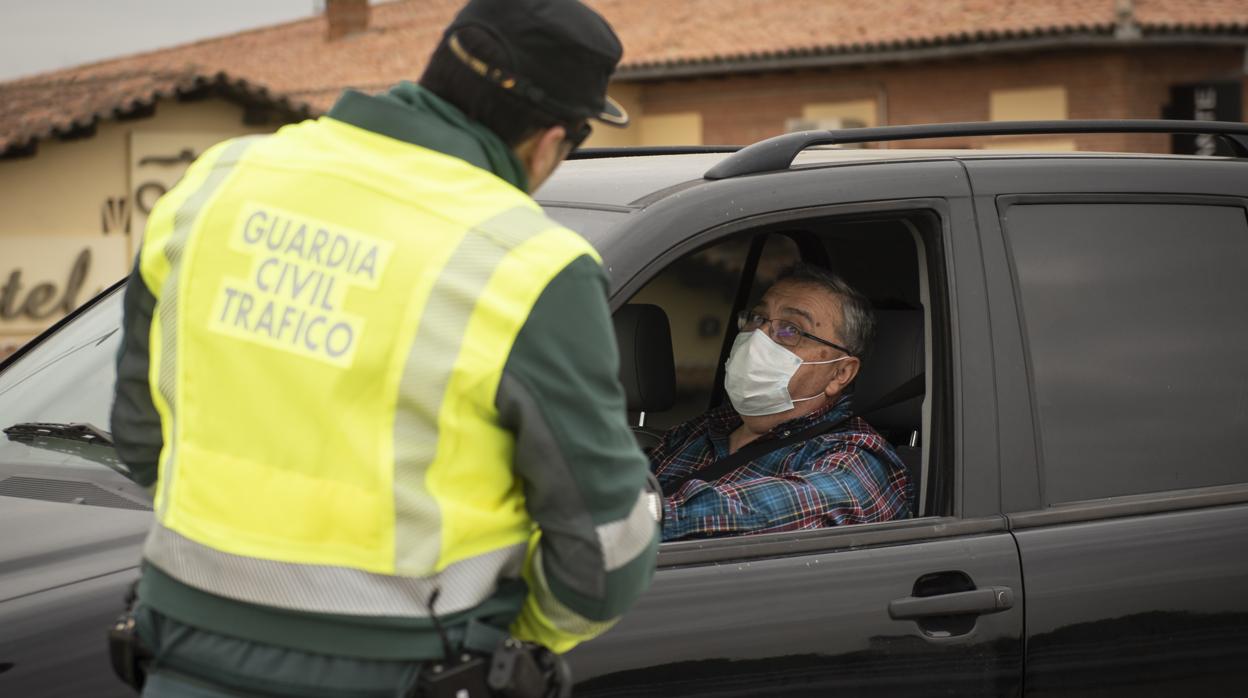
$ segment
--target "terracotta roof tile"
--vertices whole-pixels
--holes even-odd
[[[619,28],[626,47],[624,70],[681,62],[703,62],[742,58],[873,50],[1077,32],[1111,33],[1118,22],[1118,0],[947,0],[920,2],[909,0],[683,0],[678,3],[665,3],[663,12],[655,12],[656,3],[633,0],[597,0],[593,3]],[[1178,29],[1248,31],[1248,0],[1135,0],[1132,13],[1144,31]]]
[[[0,84],[0,155],[41,138],[63,133],[141,108],[162,97],[214,84],[255,99],[268,100],[295,113],[325,111],[345,86],[377,91],[399,80],[417,78],[441,31],[464,0],[408,0],[374,5],[369,30],[336,41],[326,41],[324,17],[316,17],[7,82]],[[660,67],[873,51],[1075,33],[1113,35],[1119,0],[816,0],[588,0],[616,26],[626,48],[621,77]],[[1145,34],[1171,32],[1215,32],[1248,35],[1248,0],[1133,0],[1133,18]]]

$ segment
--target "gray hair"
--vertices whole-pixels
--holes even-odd
[[[866,352],[874,331],[874,315],[869,300],[837,275],[825,269],[804,263],[798,263],[780,273],[773,285],[784,281],[815,285],[835,296],[840,303],[843,318],[842,337],[845,346],[853,356],[862,357]]]

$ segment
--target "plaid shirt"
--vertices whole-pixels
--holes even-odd
[[[663,539],[795,530],[908,518],[911,514],[912,489],[907,470],[888,443],[862,419],[855,416],[832,431],[767,453],[713,482],[691,478],[665,500]],[[727,404],[668,431],[650,455],[651,467],[667,493],[671,485],[729,455],[729,434],[743,422],[738,414]],[[779,439],[819,423],[842,419],[849,410],[849,397],[842,397],[836,404],[779,425],[757,440],[764,441]]]

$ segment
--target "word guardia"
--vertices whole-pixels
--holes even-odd
[[[365,325],[364,319],[341,310],[348,290],[353,287],[377,289],[393,247],[391,243],[361,233],[270,207],[252,204],[246,207],[229,239],[229,247],[252,258],[248,277],[223,280],[212,311],[210,328],[223,334],[343,367],[350,365]]]

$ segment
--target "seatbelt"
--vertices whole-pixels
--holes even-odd
[[[924,394],[925,388],[924,374],[919,373],[875,401],[867,408],[856,411],[852,410],[840,419],[816,425],[778,440],[758,441],[751,442],[735,452],[703,469],[691,473],[678,481],[669,481],[663,489],[664,496],[671,496],[690,479],[696,479],[713,482],[756,459],[790,445],[810,439],[833,430],[857,415],[866,414],[895,405]]]

